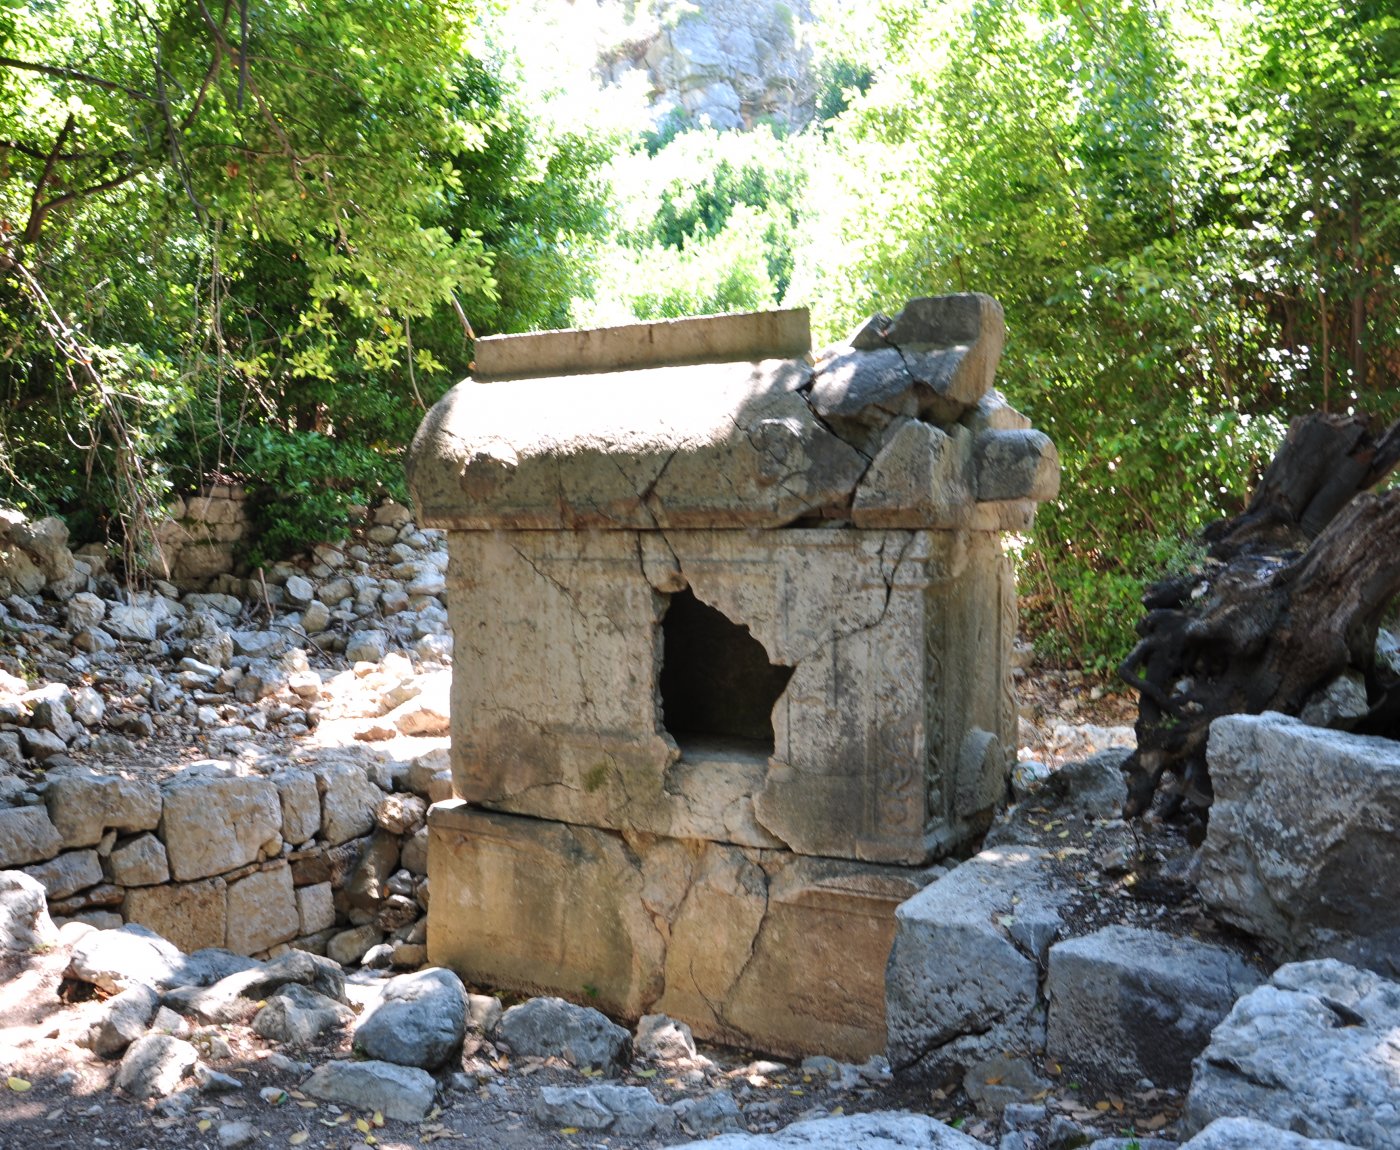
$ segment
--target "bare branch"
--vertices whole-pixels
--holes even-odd
[[[141,101],[154,103],[157,99],[145,91],[112,81],[107,80],[99,76],[75,69],[21,60],[0,55],[0,67],[5,67],[48,75],[58,78],[92,84],[105,90],[119,92]]]

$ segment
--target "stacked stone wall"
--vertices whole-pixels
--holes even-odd
[[[20,869],[44,885],[55,920],[77,919],[103,928],[139,922],[188,951],[212,946],[259,957],[281,953],[288,945],[351,963],[383,943],[397,965],[421,965],[428,894],[425,815],[429,802],[448,794],[450,783],[443,752],[433,752],[407,764],[366,769],[355,763],[325,761],[254,775],[225,760],[198,762],[163,782],[79,769],[64,770],[49,781],[38,804],[0,809],[0,869]]]

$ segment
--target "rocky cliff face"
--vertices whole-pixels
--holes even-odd
[[[629,72],[643,71],[649,80],[654,121],[660,128],[677,119],[687,125],[707,124],[718,129],[742,129],[767,119],[796,128],[811,119],[816,99],[811,47],[804,33],[815,20],[808,0],[657,0],[648,7],[634,6],[627,38],[603,49],[598,66],[606,81],[621,81]]]

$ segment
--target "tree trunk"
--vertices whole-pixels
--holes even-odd
[[[1123,679],[1140,693],[1136,751],[1125,766],[1130,787],[1124,817],[1142,816],[1152,803],[1164,773],[1174,778],[1168,812],[1203,818],[1212,796],[1204,751],[1211,721],[1219,715],[1271,711],[1297,715],[1348,672],[1364,678],[1366,705],[1346,722],[1351,729],[1400,734],[1400,684],[1388,664],[1376,661],[1375,644],[1383,613],[1400,592],[1400,488],[1379,494],[1358,494],[1380,482],[1400,461],[1400,422],[1374,435],[1365,417],[1312,416],[1296,419],[1244,513],[1205,531],[1210,559],[1203,571],[1152,586],[1143,599],[1148,612],[1137,628],[1141,640],[1119,670]]]

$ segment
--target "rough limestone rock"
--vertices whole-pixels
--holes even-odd
[[[1183,1088],[1189,1080],[1192,1060],[1204,1049],[1215,1026],[1223,1019],[1240,996],[1256,987],[1263,978],[1236,954],[1214,945],[1124,925],[1116,925],[1052,946],[1049,953],[1047,1054],[1076,1066],[1092,1069],[1110,1081],[1132,1082],[1146,1075],[1159,1087]]]
[[[746,1130],[742,1112],[731,1094],[725,1090],[718,1090],[703,1096],[683,1098],[672,1105],[680,1126],[688,1135],[704,1137],[725,1133],[741,1133]]]
[[[178,948],[152,931],[140,925],[129,924],[119,929],[93,931],[85,935],[74,945],[66,975],[94,985],[108,994],[115,994],[128,982],[145,982],[160,989],[179,984],[184,957]]]
[[[222,947],[226,943],[228,924],[227,885],[221,877],[183,883],[171,882],[127,889],[122,911],[128,922],[146,927],[167,939],[181,950],[192,951],[207,947]]]
[[[680,1144],[673,1150],[850,1150],[853,1146],[865,1150],[985,1150],[984,1144],[930,1117],[900,1112],[875,1112],[865,1114],[816,1119],[794,1123],[773,1134],[725,1134],[717,1138]]]
[[[1332,1140],[1311,1138],[1247,1118],[1222,1118],[1215,1121],[1188,1141],[1182,1144],[1180,1150],[1358,1150],[1356,1146]]]
[[[496,1030],[497,1037],[518,1056],[535,1057],[558,1057],[579,1068],[600,1068],[610,1074],[618,1072],[631,1056],[631,1035],[593,1008],[574,1005],[556,997],[538,997],[504,1011]]]
[[[0,954],[13,953],[24,954],[51,943],[56,939],[57,933],[47,911],[45,890],[38,881],[19,871],[0,871]]]
[[[1268,983],[1241,999],[1214,1032],[1210,1043],[1197,1060],[1183,1120],[1184,1131],[1194,1133],[1223,1116],[1253,1118],[1311,1138],[1336,1140],[1368,1150],[1400,1149],[1400,1092],[1397,1088],[1395,1035],[1400,1032],[1400,984],[1329,958],[1286,965],[1277,970]]]
[[[1044,1016],[1038,993],[1039,971],[1060,924],[1058,908],[1068,896],[1053,885],[1046,852],[1026,847],[1005,847],[984,851],[925,888],[897,909],[895,939],[886,974],[888,1053],[892,1066],[905,1067],[920,1062],[965,1068],[996,1052],[1042,1047]]]
[[[371,923],[339,932],[327,940],[326,953],[335,962],[343,966],[355,965],[365,958],[369,951],[380,943],[383,937],[383,932],[376,924]]]
[[[1126,784],[1120,769],[1130,752],[1128,748],[1111,747],[1066,763],[1050,775],[1044,787],[1046,797],[1056,802],[1057,812],[1061,816],[1076,815],[1086,819],[1120,819],[1127,796]]]
[[[535,1116],[541,1122],[554,1127],[573,1127],[585,1130],[605,1130],[620,1137],[641,1137],[669,1133],[676,1125],[676,1116],[672,1109],[660,1102],[645,1087],[603,1084],[594,1086],[568,1087],[542,1086],[535,1106]]]
[[[326,958],[295,949],[277,958],[225,976],[206,986],[185,986],[166,994],[166,1003],[181,1012],[211,1023],[231,1022],[245,1018],[256,1009],[256,1003],[267,998],[289,984],[304,985],[336,1001],[345,1002],[344,976],[338,965]]]
[[[354,1047],[370,1058],[433,1070],[443,1065],[460,1046],[465,1035],[467,1006],[465,989],[460,979],[450,971],[438,968],[397,976],[386,983],[378,1001],[367,1010],[355,1030]]]
[[[178,881],[190,881],[221,874],[258,860],[259,849],[273,840],[280,840],[281,806],[276,788],[263,778],[182,774],[162,788],[164,804],[161,832],[173,877]]]
[[[333,1027],[347,1023],[355,1016],[349,1006],[299,983],[289,983],[278,988],[254,1017],[252,1027],[256,1033],[271,1040],[295,1047],[303,1047],[312,1044]]]
[[[182,1079],[192,1071],[198,1060],[198,1053],[192,1044],[168,1035],[148,1034],[133,1041],[122,1058],[115,1079],[115,1087],[137,1100],[168,1096],[178,1088]]]
[[[1400,823],[1400,742],[1319,729],[1282,715],[1227,716],[1212,723],[1208,748],[1210,775],[1215,793],[1206,840],[1199,854],[1201,896],[1216,915],[1263,939],[1276,958],[1336,957],[1393,977],[1400,976],[1400,841],[1394,830]]]
[[[97,852],[92,850],[66,852],[49,861],[26,868],[26,872],[43,885],[50,899],[62,899],[102,881],[103,873]]]
[[[63,839],[43,808],[37,807],[13,807],[0,809],[0,867],[10,868],[54,858],[64,846]]]
[[[227,886],[227,924],[224,946],[237,954],[255,954],[296,937],[300,931],[300,920],[290,866],[280,860]]]
[[[650,1014],[642,1017],[638,1022],[635,1039],[635,1048],[641,1056],[658,1060],[667,1060],[696,1057],[696,1048],[691,1027],[664,1014]]]
[[[137,982],[107,1001],[103,1007],[102,1014],[85,1035],[82,1043],[102,1057],[113,1058],[123,1053],[132,1043],[145,1034],[160,1005],[160,998],[156,990],[144,983]]]
[[[310,935],[334,927],[336,919],[333,890],[330,882],[296,888],[295,895],[300,935]]]
[[[305,770],[282,770],[273,775],[271,781],[277,790],[282,810],[281,836],[288,842],[300,846],[310,841],[321,828],[321,803],[315,775]]]
[[[125,834],[153,830],[158,826],[162,811],[161,790],[152,782],[84,772],[66,772],[51,781],[44,794],[49,815],[68,848],[96,845],[109,827]]]
[[[304,1092],[316,1098],[350,1105],[363,1110],[380,1110],[389,1118],[406,1122],[420,1122],[426,1117],[433,1104],[435,1089],[434,1079],[425,1070],[370,1059],[362,1062],[332,1061],[318,1068],[300,1087]]]
[[[322,817],[321,836],[328,845],[334,846],[367,834],[375,824],[374,814],[383,793],[368,778],[362,770],[350,764],[338,763],[318,763],[312,769],[321,797]]]
[[[107,858],[105,866],[108,878],[117,885],[128,887],[148,886],[167,882],[170,878],[168,859],[164,844],[154,834],[144,834],[114,848]]]

